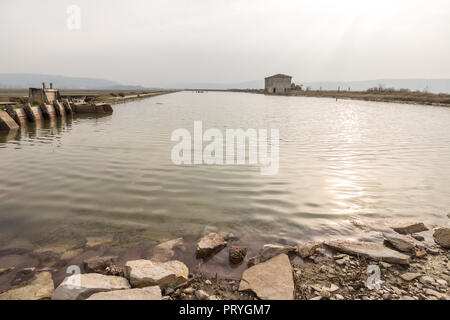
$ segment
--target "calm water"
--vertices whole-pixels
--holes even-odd
[[[369,229],[381,230],[390,224],[403,221],[418,220],[431,224],[445,224],[450,207],[450,109],[436,107],[293,97],[280,97],[235,93],[203,93],[179,92],[114,107],[114,115],[98,118],[80,117],[29,127],[16,134],[0,134],[0,241],[2,245],[27,241],[37,247],[62,240],[109,235],[119,244],[125,245],[147,240],[161,240],[181,236],[197,236],[208,230],[232,232],[243,237],[269,239],[300,239],[352,235],[357,228],[350,222],[355,220],[367,225]],[[177,166],[171,163],[170,153],[175,143],[170,141],[171,132],[179,127],[193,131],[194,120],[202,120],[205,128],[278,128],[280,132],[280,170],[276,176],[261,176],[259,166]]]

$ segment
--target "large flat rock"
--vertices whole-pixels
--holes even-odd
[[[422,222],[418,222],[416,223],[408,223],[400,225],[393,227],[393,230],[399,233],[404,235],[409,234],[417,233],[425,231],[429,230],[428,229]]]
[[[87,274],[73,275],[64,279],[62,283],[55,290],[52,297],[53,300],[81,300],[86,299],[95,293],[108,291],[129,289],[131,288],[129,282],[125,278],[113,276],[108,276],[95,273],[91,273]]]
[[[43,272],[35,275],[32,279],[21,285],[17,287],[11,289],[1,294],[0,295],[0,300],[37,300],[50,299],[54,290],[54,284],[51,273],[47,272]]]
[[[446,248],[450,248],[450,228],[440,228],[436,230],[433,236],[436,243],[440,245],[441,247]]]
[[[161,289],[169,287],[174,288],[179,285],[184,283],[188,280],[189,270],[185,264],[179,261],[160,262],[148,260],[136,260],[127,262],[125,266],[125,273],[132,286],[139,288],[158,285]]]
[[[285,254],[281,254],[265,262],[256,265],[246,270],[243,274],[240,284],[239,291],[252,291],[262,300],[294,300],[294,284],[291,264],[287,255]]]
[[[162,296],[161,294],[161,290],[158,286],[149,287],[140,289],[134,289],[111,291],[107,292],[95,293],[86,300],[161,300]]]
[[[405,236],[384,234],[385,243],[402,252],[409,253],[413,253],[415,248],[414,245],[413,241]]]
[[[409,256],[391,249],[381,244],[376,243],[362,242],[338,241],[325,242],[327,246],[339,252],[351,255],[356,256],[366,257],[376,261],[382,261],[390,263],[401,264],[409,265],[410,258]]]

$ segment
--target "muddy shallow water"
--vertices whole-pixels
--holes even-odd
[[[325,99],[268,96],[239,93],[204,93],[180,92],[115,106],[113,115],[102,117],[78,117],[33,125],[14,133],[0,133],[0,257],[22,254],[52,252],[60,257],[68,250],[86,249],[88,241],[110,242],[109,252],[133,250],[177,237],[184,237],[193,241],[208,231],[233,232],[245,243],[260,243],[270,241],[293,243],[301,240],[340,237],[365,238],[368,232],[384,231],[393,223],[419,220],[431,225],[448,223],[446,216],[450,209],[450,108]],[[174,129],[185,128],[192,132],[195,120],[202,120],[204,129],[275,128],[280,130],[280,166],[278,175],[262,176],[258,165],[229,166],[175,166],[171,160],[171,150],[176,143],[169,140]]]

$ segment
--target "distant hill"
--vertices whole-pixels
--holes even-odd
[[[264,88],[264,80],[258,80],[254,81],[250,81],[237,83],[180,83],[173,85],[168,86],[175,89],[208,89],[215,90],[238,89],[260,89]]]
[[[350,87],[352,91],[364,91],[370,88],[377,87],[381,85],[386,88],[418,90],[422,91],[426,90],[433,93],[445,93],[450,94],[450,79],[384,79],[364,81],[322,82],[304,82],[294,77],[293,82],[299,85],[301,84],[305,87],[311,87],[311,89],[333,90],[337,90],[339,87],[346,90]],[[180,84],[174,86],[174,88],[183,89],[264,89],[264,80],[256,80],[254,81],[236,83],[202,83]]]
[[[48,86],[52,82],[55,88],[62,89],[73,89],[96,90],[100,90],[104,89],[109,90],[135,90],[146,89],[141,86],[125,85],[109,80],[93,78],[82,78],[53,75],[31,74],[0,74],[0,88],[9,89],[20,89],[34,87],[41,87],[43,81]]]

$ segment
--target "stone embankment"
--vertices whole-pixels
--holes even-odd
[[[240,280],[214,278],[208,280],[200,274],[192,274],[185,263],[175,259],[177,250],[184,250],[184,240],[180,238],[159,244],[152,248],[147,259],[127,261],[123,268],[119,267],[115,256],[102,256],[86,259],[82,265],[88,273],[72,275],[66,278],[55,288],[51,273],[47,271],[38,272],[29,280],[0,294],[0,300],[38,300],[42,299],[65,300],[210,300],[251,299],[274,300],[447,300],[449,296],[450,266],[449,256],[450,228],[437,228],[433,230],[434,244],[425,244],[419,233],[429,229],[420,223],[392,227],[393,233],[383,234],[384,242],[329,241],[301,243],[295,246],[274,243],[264,245],[258,254],[247,258],[247,247],[231,234],[225,236],[219,233],[210,233],[198,240],[195,254],[198,259],[208,259],[228,247],[229,263],[237,265],[247,264]],[[0,276],[13,270],[0,268]],[[33,269],[22,271],[32,273]]]

